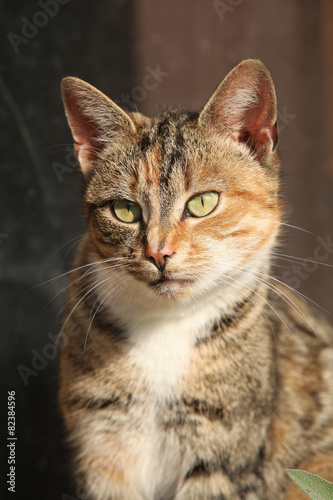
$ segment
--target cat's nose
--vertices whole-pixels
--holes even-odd
[[[167,257],[173,256],[174,252],[174,248],[170,245],[166,245],[162,248],[160,249],[157,247],[152,246],[148,245],[146,248],[146,254],[147,258],[149,258],[153,259],[155,264],[158,269],[163,269],[165,265]]]

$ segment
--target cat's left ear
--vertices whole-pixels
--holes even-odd
[[[137,131],[133,121],[128,114],[110,99],[101,92],[89,84],[77,78],[71,77],[67,77],[62,80],[61,86],[62,94],[65,110],[69,125],[71,129],[75,145],[75,153],[83,173],[88,176],[92,173],[93,169],[94,161],[98,155],[103,149],[106,143],[117,140],[117,136],[132,135]]]
[[[250,59],[242,62],[230,72],[217,89],[200,114],[199,123],[210,126],[221,135],[228,136],[235,141],[245,144],[259,161],[275,149],[278,140],[276,95],[273,82],[269,72],[260,60]]]

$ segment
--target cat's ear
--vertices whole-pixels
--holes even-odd
[[[134,123],[128,114],[110,99],[91,85],[77,78],[71,77],[67,77],[62,80],[61,87],[64,106],[69,125],[71,129],[75,145],[75,153],[81,168],[86,177],[90,175],[93,169],[93,161],[103,149],[106,143],[116,139],[117,134],[133,134],[136,130]]]
[[[238,142],[245,143],[253,153],[256,158],[260,160],[275,148],[278,140],[276,95],[273,82],[269,72],[260,60],[250,59],[242,62],[230,72],[217,89],[200,114],[199,123],[213,127],[217,132],[224,136],[228,136]]]

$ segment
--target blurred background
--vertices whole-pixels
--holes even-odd
[[[2,326],[0,340],[1,364],[1,483],[4,487],[8,471],[7,424],[7,391],[16,391],[16,498],[20,500],[82,500],[85,496],[70,484],[67,452],[57,405],[57,381],[58,359],[54,343],[61,324],[61,311],[65,298],[66,277],[54,278],[68,271],[77,241],[84,229],[80,198],[82,179],[75,165],[70,134],[61,103],[59,87],[62,76],[73,75],[88,81],[128,109],[154,114],[167,106],[182,106],[194,111],[202,107],[228,71],[245,58],[261,58],[270,70],[276,86],[280,129],[279,149],[282,163],[282,195],[288,224],[283,233],[284,246],[278,251],[290,257],[281,257],[276,275],[318,304],[328,315],[332,314],[333,270],[333,139],[333,3],[329,0],[180,0],[176,2],[151,0],[97,0],[90,2],[75,0],[0,0],[1,37],[0,60],[0,136],[1,158],[0,233]],[[0,498],[11,498],[6,488]]]

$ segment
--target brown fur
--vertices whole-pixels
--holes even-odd
[[[91,500],[217,500],[270,500],[303,498],[289,479],[284,469],[302,467],[332,479],[333,465],[333,338],[331,326],[311,311],[290,289],[269,278],[270,254],[276,242],[280,217],[275,90],[270,76],[262,62],[251,60],[243,62],[229,74],[200,114],[168,111],[155,118],[126,113],[94,88],[75,78],[64,79],[63,90],[65,108],[76,144],[76,153],[87,183],[84,199],[88,230],[77,256],[72,274],[62,341],[60,403],[73,447],[76,475],[89,491]],[[219,194],[218,206],[202,218],[191,217],[185,206],[192,196],[214,191]],[[111,207],[114,199],[127,199],[140,205],[143,219],[130,225],[116,219]],[[166,248],[170,251],[159,264],[150,255]]]

